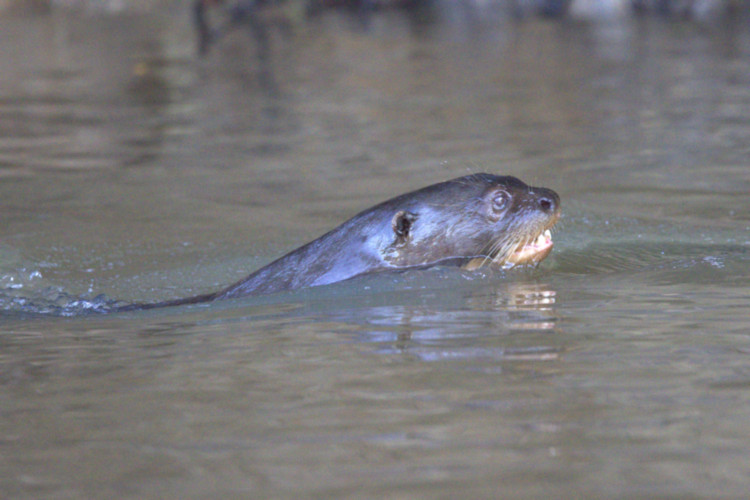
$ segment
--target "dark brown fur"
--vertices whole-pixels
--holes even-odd
[[[433,185],[393,198],[361,212],[328,233],[274,261],[240,281],[214,293],[153,304],[131,304],[117,310],[135,310],[206,302],[249,295],[265,294],[333,283],[369,273],[445,264],[462,265],[471,261],[503,263],[518,245],[532,240],[555,223],[559,216],[559,196],[551,189],[531,187],[514,177],[485,174],[474,174]]]

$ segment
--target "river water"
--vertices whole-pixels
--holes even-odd
[[[291,11],[275,14],[266,51],[245,27],[227,34],[198,59],[187,6],[168,1],[164,8],[112,11],[67,9],[9,10],[0,15],[0,492],[3,498],[247,498],[289,497],[651,498],[743,497],[750,488],[750,27],[747,18],[581,17],[557,21],[516,15],[494,2],[440,2],[418,11],[382,10],[368,17],[330,10],[308,20]],[[196,306],[117,314],[90,313],[102,300],[156,301],[215,291],[375,203],[424,185],[479,171],[512,175],[559,192],[564,215],[556,229],[554,253],[536,270],[467,272],[441,269],[375,276],[308,290]]]

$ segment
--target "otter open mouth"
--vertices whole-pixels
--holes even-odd
[[[511,268],[520,265],[536,265],[548,256],[552,249],[553,243],[550,230],[546,229],[534,240],[521,245],[506,258],[505,262],[500,263],[504,269]]]
[[[515,250],[509,253],[501,251],[497,253],[492,257],[472,258],[461,267],[468,270],[475,270],[490,262],[504,269],[509,269],[517,266],[528,265],[537,265],[549,255],[553,247],[553,243],[550,229],[545,229],[533,241],[518,244]]]

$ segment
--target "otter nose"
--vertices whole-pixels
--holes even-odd
[[[534,191],[536,191],[538,195],[538,203],[541,210],[546,213],[553,213],[558,210],[559,202],[559,196],[553,191],[549,189],[542,188],[538,188]]]

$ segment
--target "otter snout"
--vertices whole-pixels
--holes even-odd
[[[559,195],[553,190],[546,188],[533,188],[533,191],[537,197],[537,203],[540,210],[545,213],[551,215],[559,212],[560,200]]]

